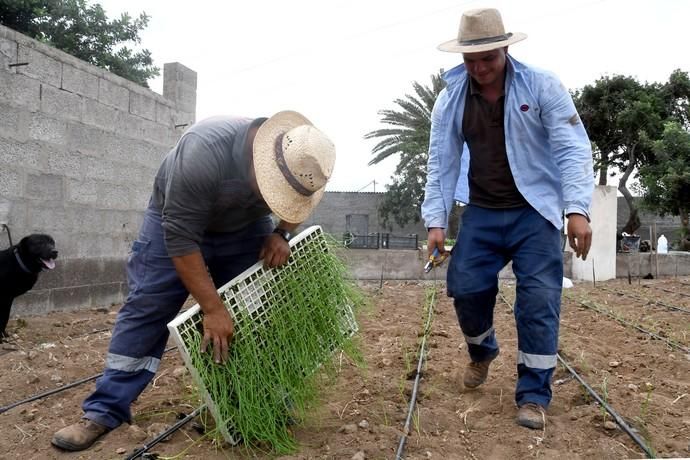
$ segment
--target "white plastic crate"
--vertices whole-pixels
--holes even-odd
[[[286,265],[276,269],[264,269],[262,261],[260,261],[217,290],[234,320],[235,336],[256,341],[259,346],[263,345],[263,340],[256,330],[271,318],[272,311],[278,308],[290,308],[290,299],[285,291],[280,289],[280,279],[286,275],[296,276],[307,291],[317,289],[327,292],[332,287],[332,283],[325,283],[312,275],[321,269],[313,256],[318,252],[329,252],[329,246],[320,226],[312,226],[299,234],[290,241],[291,255]],[[190,339],[201,337],[202,325],[202,313],[198,304],[181,314],[168,324],[168,328],[188,369],[199,388],[225,440],[235,446],[240,440],[233,428],[232,419],[223,424],[220,412],[211,394],[193,363],[189,351]],[[340,322],[332,328],[340,337],[321,337],[321,347],[330,352],[335,351],[339,339],[352,336],[358,330],[351,304],[336,305]],[[302,369],[305,377],[320,366],[323,362],[314,362],[312,369]],[[320,308],[316,303],[308,308]],[[342,280],[333,280],[337,284]]]

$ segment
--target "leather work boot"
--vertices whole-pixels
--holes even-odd
[[[517,418],[518,425],[533,429],[543,429],[545,425],[546,419],[545,409],[541,406],[535,403],[528,402],[519,407]]]
[[[490,364],[499,354],[487,360],[479,362],[470,361],[466,367],[463,379],[464,387],[472,389],[478,387],[486,381]]]
[[[87,419],[80,419],[79,422],[61,429],[55,433],[51,441],[53,445],[65,450],[72,451],[80,451],[88,448],[101,436],[111,430],[107,427]]]

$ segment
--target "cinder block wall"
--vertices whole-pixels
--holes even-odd
[[[185,128],[195,121],[196,99],[196,73],[178,63],[164,64],[164,96],[162,96],[0,25],[0,201],[10,204],[9,224],[15,244],[21,237],[34,232],[50,233],[55,239],[60,253],[56,270],[43,273],[33,291],[16,300],[14,314],[40,313],[53,310],[82,308],[122,302],[125,291],[124,263],[132,241],[135,237],[151,191],[153,178],[162,157],[177,141]],[[0,249],[8,246],[7,234],[0,231]]]

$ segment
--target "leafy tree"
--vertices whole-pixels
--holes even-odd
[[[159,75],[159,68],[154,66],[150,51],[146,49],[135,51],[125,45],[129,43],[140,44],[141,40],[139,34],[148,24],[149,17],[144,12],[134,19],[126,13],[122,14],[119,19],[109,20],[100,4],[89,5],[86,0],[1,0],[0,5],[0,23],[38,40],[51,45],[87,62],[105,69],[148,88],[147,80]]]
[[[657,211],[662,215],[669,214],[676,216],[680,216],[682,225],[681,232],[681,237],[687,237],[690,233],[689,215],[690,211],[690,134],[677,122],[667,122],[662,137],[653,143],[653,147],[656,157],[655,163],[640,167],[641,184],[645,190],[643,201],[645,205]]]
[[[380,110],[381,122],[392,127],[379,129],[365,134],[366,139],[381,139],[372,150],[374,157],[368,165],[376,164],[391,156],[399,154],[400,160],[395,170],[392,183],[388,188],[379,208],[379,212],[383,225],[389,227],[392,219],[401,226],[411,222],[418,223],[421,218],[420,206],[423,200],[431,125],[431,113],[437,97],[445,85],[440,73],[431,76],[431,86],[425,86],[418,82],[413,82],[414,94],[406,94],[405,97],[394,101],[399,109]]]
[[[609,175],[613,176],[617,171],[622,174],[619,180],[618,189],[625,198],[630,211],[628,221],[621,231],[632,233],[640,226],[638,211],[632,194],[628,188],[628,180],[632,177],[637,177],[636,171],[643,165],[654,164],[655,158],[654,141],[660,138],[664,130],[664,123],[669,120],[673,120],[686,127],[690,120],[690,104],[687,99],[690,94],[690,81],[686,72],[676,70],[671,75],[667,83],[640,83],[632,77],[622,76],[604,77],[578,91],[573,94],[576,105],[593,144],[593,151],[596,168],[599,172],[599,185],[605,185]]]

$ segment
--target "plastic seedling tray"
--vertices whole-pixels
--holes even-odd
[[[320,226],[312,226],[290,240],[291,255],[286,265],[276,269],[265,269],[260,261],[217,290],[234,320],[234,343],[238,340],[253,340],[258,350],[265,346],[266,339],[264,335],[273,317],[281,313],[280,309],[308,308],[311,313],[334,300],[341,305],[327,305],[336,311],[336,324],[323,328],[327,332],[315,335],[313,339],[325,353],[316,353],[312,362],[303,363],[301,371],[306,378],[325,362],[344,340],[354,334],[358,330],[351,304],[343,301],[343,297],[329,295],[342,281],[332,271],[328,276],[323,276],[323,254],[331,251]],[[238,421],[224,417],[219,404],[240,404],[235,397],[229,396],[221,402],[214,400],[213,392],[201,376],[202,372],[196,366],[190,353],[191,347],[197,347],[201,340],[203,315],[198,304],[181,314],[168,324],[168,329],[181,354],[185,364],[197,384],[223,438],[233,446],[242,440],[235,426]],[[275,391],[279,393],[289,407],[291,394],[268,383],[257,388],[257,392]],[[301,299],[298,303],[288,296],[295,296],[286,288],[290,281],[298,280]],[[222,375],[225,387],[233,389],[229,372]],[[276,366],[275,362],[267,360],[259,366]],[[300,324],[294,326],[308,329],[308,325]],[[300,346],[287,342],[284,347]],[[319,315],[305,315],[306,320]]]

